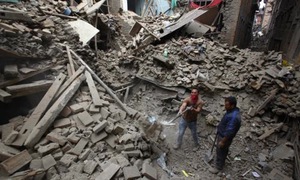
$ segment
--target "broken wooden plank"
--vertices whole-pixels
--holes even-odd
[[[2,141],[4,141],[14,129],[14,123],[10,123],[2,125]]]
[[[7,159],[0,164],[0,165],[3,169],[4,170],[9,174],[11,174],[15,172],[30,162],[32,159],[31,155],[29,154],[27,150],[25,150],[20,153],[14,156]]]
[[[175,23],[168,26],[164,28],[161,32],[162,32],[159,36],[160,38],[164,37],[173,32],[177,30],[182,27],[188,23],[192,20],[193,20],[206,13],[207,11],[208,10],[203,10],[199,8],[192,10],[185,14],[177,21]]]
[[[32,83],[16,85],[6,87],[7,92],[11,94],[12,94],[13,97],[25,96],[26,95],[33,94],[37,92],[45,91],[45,90],[49,89],[49,88],[53,83],[53,81],[51,80],[40,80],[42,81],[37,81]]]
[[[67,72],[69,77],[73,76],[72,75],[72,73],[71,68],[69,62],[67,65]]]
[[[75,70],[73,60],[71,55],[70,50],[68,46],[66,46],[67,53],[68,57],[71,70],[71,74],[72,76],[75,72]]]
[[[257,107],[255,115],[261,111],[261,110],[265,108],[268,103],[274,98],[278,90],[279,89],[276,89],[272,91],[270,96],[258,107]]]
[[[0,162],[1,162],[11,157],[12,157],[17,154],[21,152],[19,150],[14,148],[10,146],[5,145],[4,143],[0,142]]]
[[[30,116],[26,121],[22,128],[19,132],[19,137],[18,135],[17,139],[11,144],[17,146],[22,146],[26,139],[29,135],[31,132],[33,128],[38,122],[49,105],[54,96],[57,92],[61,85],[64,81],[66,77],[67,76],[62,73],[60,73],[52,85],[48,90]]]
[[[127,86],[126,90],[123,102],[126,104],[129,93],[130,88],[128,87]]]
[[[78,155],[80,155],[82,151],[88,143],[89,141],[87,139],[83,138],[82,137],[78,143],[77,143],[75,147],[71,149],[68,153],[76,155],[80,156]]]
[[[141,25],[139,26],[141,26],[149,33],[158,40],[160,40],[160,37],[157,36],[146,27],[143,23],[138,22],[137,23]]]
[[[61,86],[58,92],[55,96],[55,99],[61,95],[65,90],[66,89],[70,86],[70,85],[78,76],[82,74],[85,69],[85,68],[86,67],[82,66],[66,81],[62,86]]]
[[[12,96],[12,95],[5,91],[1,89],[0,90],[0,101],[5,102],[9,102],[11,100]]]
[[[77,10],[79,11],[84,8],[84,7],[88,5],[87,2],[82,2],[76,6]]]
[[[34,72],[21,76],[17,78],[6,81],[0,83],[0,88],[2,88],[10,85],[15,84],[29,78],[42,73],[47,71],[57,65],[58,64],[54,65],[48,66],[43,69],[39,70],[35,72]]]
[[[106,84],[98,77],[95,73],[81,58],[72,50],[70,50],[73,55],[79,60],[81,64],[83,64],[95,79],[107,92],[110,96],[116,100],[116,101],[121,107],[124,111],[130,115],[131,115],[131,113],[128,109],[120,100]]]
[[[86,81],[88,85],[90,93],[91,93],[92,99],[93,102],[96,107],[98,106],[102,106],[103,104],[101,100],[98,92],[92,77],[90,73],[87,71],[85,71]]]
[[[102,0],[98,2],[88,9],[87,8],[86,14],[89,15],[97,11],[102,5],[106,0]]]
[[[275,127],[268,130],[263,134],[259,137],[257,138],[260,140],[262,140],[268,137],[276,131],[280,129],[283,125],[283,123],[279,123],[278,125],[277,123]]]
[[[10,24],[2,23],[1,21],[0,26],[0,28],[2,28],[6,30],[8,30],[13,32],[17,32],[19,30],[13,26],[9,25]]]
[[[49,109],[42,118],[36,126],[35,126],[30,134],[24,143],[26,147],[32,147],[36,144],[51,125],[55,119],[66,105],[79,88],[83,80],[84,81],[86,76],[82,75],[75,80],[73,82],[62,94]]]
[[[0,10],[0,19],[13,20],[18,20],[23,21],[32,22],[32,20],[30,16],[24,12],[10,11],[4,10]]]

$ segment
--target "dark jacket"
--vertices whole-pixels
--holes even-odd
[[[241,117],[239,108],[236,107],[236,108],[226,112],[222,119],[217,128],[217,133],[222,137],[228,137],[229,139],[233,139],[237,133],[240,128],[241,124]]]

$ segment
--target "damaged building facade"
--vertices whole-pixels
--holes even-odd
[[[33,0],[14,3],[0,1],[0,138],[0,179],[69,180],[115,180],[140,179],[149,180],[196,179],[299,179],[300,175],[300,67],[291,63],[282,64],[285,54],[284,49],[293,51],[293,56],[298,53],[298,46],[294,46],[299,31],[296,27],[288,47],[278,46],[278,50],[269,50],[253,51],[248,48],[252,35],[251,31],[254,15],[258,2],[239,0],[187,1],[159,0],[110,0],[54,1]],[[205,158],[205,154],[214,146],[215,129],[224,114],[224,97],[235,96],[242,115],[242,125],[231,147],[224,170],[217,175],[209,173],[208,169],[214,164]],[[201,98],[205,103],[198,117],[197,125],[201,146],[195,149],[191,145],[192,138],[188,131],[184,137],[184,142],[178,151],[172,148],[176,139],[179,121],[176,117],[183,100],[190,95],[191,87],[198,87]],[[275,34],[279,16],[274,15],[265,22]],[[287,3],[278,0],[277,9],[274,13],[286,9]],[[298,25],[297,15],[291,25]],[[287,12],[295,13],[295,8],[290,7]],[[275,36],[269,40],[271,46]]]
[[[269,24],[269,35],[268,33],[270,39],[269,44],[269,48],[278,51],[284,51],[284,58],[294,63],[299,64],[300,62],[300,19],[300,14],[299,10],[300,6],[300,1],[298,0],[285,1],[281,0],[277,0],[272,3],[273,8],[272,9],[272,18]]]

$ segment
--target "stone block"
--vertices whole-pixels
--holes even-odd
[[[84,126],[88,126],[92,124],[94,121],[93,119],[87,111],[83,111],[83,112],[78,114],[78,117],[80,121],[81,121]]]
[[[116,159],[118,163],[122,168],[128,166],[130,166],[130,163],[128,159],[126,158],[121,154],[120,154],[116,156]]]
[[[62,149],[63,152],[65,153],[71,149],[73,148],[71,146],[68,142]]]
[[[39,146],[38,151],[38,153],[42,156],[44,156],[50,153],[56,149],[60,148],[59,147],[59,144],[57,143],[50,143],[44,146]]]
[[[74,144],[78,143],[80,139],[81,138],[77,137],[75,132],[74,132],[70,134],[67,138],[68,141]]]
[[[60,116],[65,117],[65,118],[70,116],[72,113],[71,109],[69,108],[71,107],[65,106],[61,112],[60,111]]]
[[[88,143],[88,140],[84,138],[81,138],[80,140],[75,147],[68,152],[68,153],[78,155],[78,156],[80,155],[82,151]]]
[[[106,107],[101,107],[100,113],[101,113],[102,118],[106,120],[109,116],[111,114]]]
[[[63,165],[69,167],[71,163],[76,161],[77,160],[77,156],[75,155],[69,154],[65,154],[60,160],[59,162]]]
[[[91,139],[92,143],[96,143],[102,140],[107,137],[107,133],[106,132],[102,132],[98,134],[93,133],[91,136]]]
[[[93,160],[89,160],[87,161],[86,161],[83,171],[86,173],[91,175],[94,171],[98,164],[94,161]]]
[[[129,143],[129,144],[124,145],[124,150],[127,151],[131,151],[135,149],[135,147],[133,143]]]
[[[56,162],[54,158],[51,154],[44,156],[42,159],[43,166],[45,170],[47,170],[51,167],[55,166],[56,164]]]
[[[143,162],[145,162],[141,159],[139,159],[135,161],[134,164],[137,168],[138,167],[139,170],[142,170]]]
[[[54,121],[54,125],[53,123],[54,128],[62,128],[67,127],[71,125],[71,120],[68,118],[62,118],[64,119],[59,119]]]
[[[124,130],[124,128],[123,127],[125,126],[122,126],[119,124],[117,125],[115,125],[113,131],[113,133],[117,135],[117,134],[121,134]]]
[[[43,166],[42,159],[38,158],[39,159],[33,159],[31,162],[29,168],[30,166],[30,169],[34,170],[43,169]]]
[[[103,120],[102,119],[102,117],[100,113],[95,113],[97,114],[93,114],[92,117],[96,122]]]
[[[97,176],[95,180],[108,180],[112,179],[113,176],[119,171],[120,167],[119,165],[112,163],[111,163],[102,171],[104,172],[101,172],[99,176]]]
[[[97,113],[100,112],[100,108],[95,106],[94,104],[91,104],[89,108],[89,112],[93,113]]]
[[[80,104],[74,104],[70,106],[71,109],[74,114],[81,112],[84,110],[83,106]]]
[[[124,156],[133,157],[142,157],[143,155],[141,151],[139,150],[135,150],[131,151],[122,151],[122,154],[126,155]]]
[[[114,124],[110,122],[108,122],[108,126],[106,126],[105,131],[108,133],[112,133],[112,132],[114,128]]]
[[[116,146],[117,136],[116,136],[112,134],[110,134],[105,140],[108,145],[112,148],[114,149]]]
[[[4,142],[6,145],[11,145],[17,137],[18,136],[18,132],[13,130],[5,139]]]
[[[93,131],[96,133],[98,133],[104,129],[105,129],[105,128],[108,124],[109,123],[105,120],[103,121],[102,121],[93,128]]]
[[[123,169],[125,180],[131,180],[139,178],[141,175],[141,174],[136,166],[130,166],[128,167],[124,167]]]
[[[89,149],[85,149],[83,153],[81,153],[80,157],[79,155],[79,160],[83,161],[86,160],[86,159],[91,152],[91,149],[87,148]]]
[[[63,156],[64,155],[62,151],[60,149],[60,151],[52,153],[53,156],[55,160],[60,160]]]
[[[157,170],[149,164],[145,162],[143,164],[142,170],[142,174],[151,180],[157,180]]]
[[[60,146],[64,146],[67,141],[66,138],[56,133],[52,132],[48,134],[47,133],[46,139],[55,143],[58,143]]]

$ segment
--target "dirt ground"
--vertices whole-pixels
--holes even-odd
[[[226,166],[223,171],[223,172],[216,175],[212,174],[208,171],[209,167],[213,164],[213,159],[209,164],[204,161],[205,154],[211,150],[215,131],[215,127],[206,124],[204,115],[201,113],[198,117],[197,126],[197,130],[200,141],[200,148],[196,150],[194,147],[194,143],[192,138],[190,129],[187,128],[184,137],[182,147],[178,150],[174,150],[173,145],[175,144],[178,133],[178,125],[179,119],[176,120],[174,125],[163,125],[163,130],[162,134],[165,138],[164,144],[165,142],[168,146],[169,152],[167,152],[166,160],[167,168],[175,174],[172,176],[168,176],[168,173],[158,166],[156,162],[153,162],[158,170],[160,179],[164,179],[164,177],[168,177],[171,179],[261,179],[259,178],[254,178],[249,171],[244,177],[241,176],[257,163],[253,160],[256,152],[254,150],[258,144],[251,142],[246,139],[243,139],[243,133],[245,132],[246,126],[241,128],[234,140],[230,148],[230,154],[226,162]],[[181,103],[173,104],[163,99],[162,101],[162,97],[166,98],[166,91],[156,86],[143,83],[141,83],[133,88],[129,96],[130,100],[129,105],[146,114],[149,116],[153,117],[159,122],[164,121],[168,121],[175,117]],[[221,108],[225,108],[221,106],[222,102],[216,102],[210,97],[203,95],[200,97],[208,104],[216,104]],[[189,174],[187,178],[184,174],[183,171]],[[187,96],[188,92],[184,95]]]

